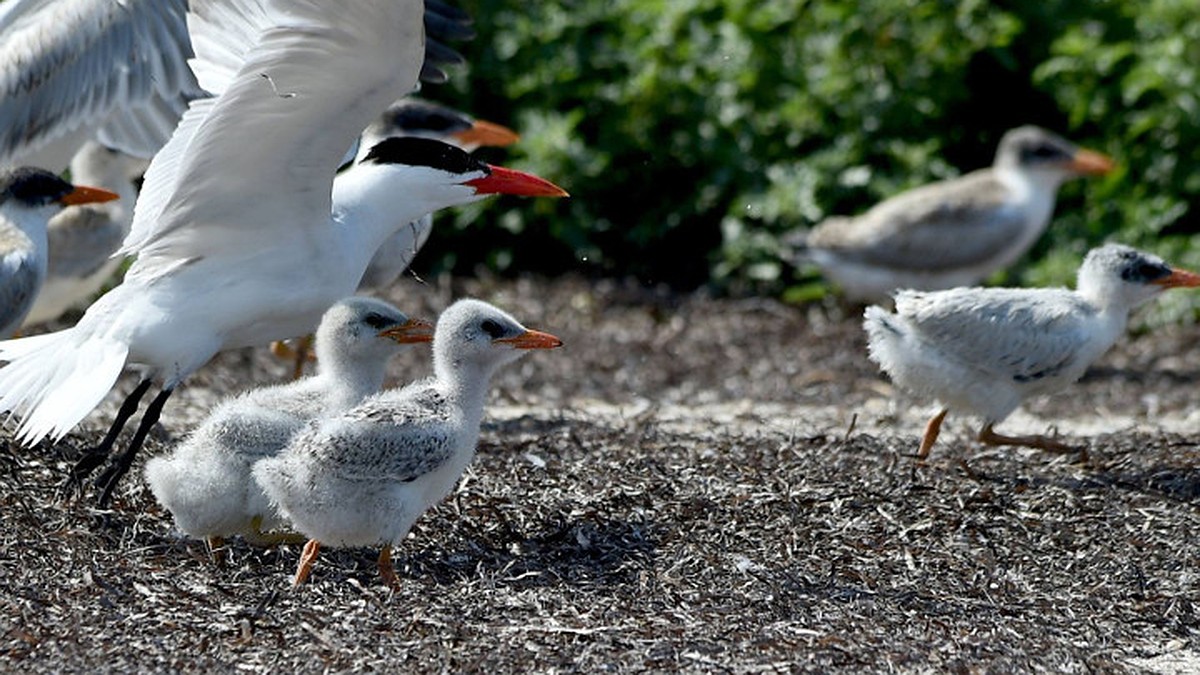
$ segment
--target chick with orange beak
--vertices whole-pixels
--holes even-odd
[[[1045,436],[1006,436],[993,429],[1030,396],[1059,392],[1075,381],[1124,334],[1131,310],[1170,288],[1200,287],[1200,274],[1173,268],[1156,256],[1123,245],[1113,244],[1090,250],[1078,272],[1076,289],[959,288],[935,292],[900,291],[896,294],[894,314],[873,305],[864,312],[870,357],[902,388],[918,396],[936,400],[943,407],[928,423],[917,454],[923,460],[936,441],[944,417],[952,410],[982,417],[984,422],[977,439],[986,444],[1027,446],[1055,452],[1072,452],[1075,448]]]

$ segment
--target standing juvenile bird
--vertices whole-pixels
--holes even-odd
[[[254,468],[255,479],[294,527],[309,538],[293,581],[298,586],[308,577],[322,544],[337,546],[384,546],[378,561],[380,573],[391,586],[398,584],[391,562],[391,547],[403,539],[417,518],[449,492],[474,455],[490,377],[499,367],[520,357],[525,350],[561,347],[558,337],[527,329],[508,314],[482,301],[466,299],[449,306],[438,320],[433,342],[435,376],[399,390],[381,392],[340,416],[309,424],[278,457],[258,461]]]
[[[306,422],[346,411],[383,387],[386,362],[402,345],[432,340],[432,324],[409,318],[390,304],[370,298],[351,297],[336,304],[325,313],[317,333],[316,349],[320,356],[318,374],[289,384],[255,389],[224,402],[168,456],[149,459],[144,471],[156,499],[173,514],[178,528],[188,535],[208,539],[215,548],[220,537],[238,534],[257,544],[269,541],[267,532],[284,526],[249,473],[255,461],[278,454]]]
[[[1008,131],[1000,141],[993,166],[956,178],[909,190],[878,204],[860,216],[827,218],[810,232],[797,257],[812,261],[852,299],[879,302],[898,289],[936,290],[976,284],[1013,263],[1035,243],[1050,221],[1059,185],[1070,177],[1106,173],[1114,167],[1111,159],[1096,152],[1080,149],[1057,135],[1035,126],[1024,126]]]
[[[935,292],[900,291],[895,298],[895,314],[876,306],[866,308],[864,326],[868,335],[870,357],[903,389],[938,400],[943,408],[928,424],[917,455],[926,458],[939,433],[941,423],[951,409],[980,416],[985,421],[978,437],[981,442],[996,445],[1017,445],[1062,452],[1073,450],[1070,446],[1042,436],[1009,437],[996,433],[993,428],[1030,396],[1059,391],[1080,378],[1088,366],[1108,350],[1124,331],[1132,309],[1170,288],[1200,286],[1200,274],[1171,268],[1159,258],[1123,245],[1111,244],[1089,251],[1078,273],[1076,290],[1054,289],[961,288]]]
[[[117,194],[101,189],[73,185],[44,170],[25,167],[0,172],[0,338],[10,337],[20,326],[32,306],[46,278],[48,262],[47,222],[65,206],[109,201],[118,198]]]

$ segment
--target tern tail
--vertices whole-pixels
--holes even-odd
[[[58,441],[99,404],[115,383],[125,364],[129,347],[121,341],[93,334],[78,326],[53,333],[0,342],[0,360],[9,362],[0,371],[0,410],[21,417],[16,436],[24,445],[33,445],[48,436]]]

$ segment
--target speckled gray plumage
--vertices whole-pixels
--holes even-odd
[[[1003,208],[1008,191],[990,168],[976,171],[958,178],[914,189],[884,201],[860,216],[829,218],[812,230],[807,246],[832,251],[845,260],[899,269],[935,272],[973,264],[1004,248],[1027,218],[1020,210]]]

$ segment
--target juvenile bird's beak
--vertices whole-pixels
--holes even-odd
[[[564,197],[569,196],[567,192],[553,183],[532,174],[502,167],[489,165],[490,174],[480,178],[470,180],[463,183],[475,188],[477,194],[505,194],[534,197]]]
[[[1108,173],[1116,167],[1115,161],[1106,155],[1091,150],[1079,149],[1066,165],[1068,169],[1078,174],[1087,175],[1103,175]]]
[[[1173,269],[1169,276],[1149,282],[1166,288],[1189,287],[1200,287],[1200,274],[1186,270],[1177,269]]]
[[[119,195],[113,192],[104,189],[85,186],[75,186],[73,190],[62,197],[59,201],[64,205],[76,205],[92,203],[99,203],[111,201],[119,199]]]
[[[514,337],[494,339],[493,342],[498,343],[511,344],[514,348],[521,349],[550,349],[562,346],[563,342],[558,338],[547,333],[533,330],[527,330],[523,333]]]
[[[412,318],[403,324],[386,329],[378,333],[379,337],[391,339],[400,344],[431,342],[433,338],[433,331],[434,327],[432,323],[422,319]]]
[[[516,132],[504,126],[483,120],[476,120],[471,127],[463,131],[451,134],[462,146],[475,146],[505,147],[516,143],[520,138]]]

